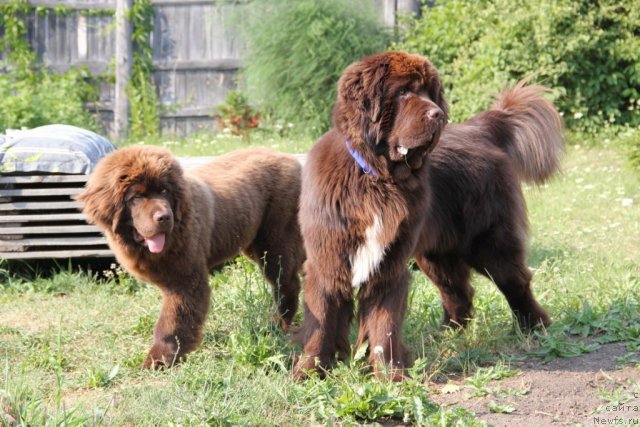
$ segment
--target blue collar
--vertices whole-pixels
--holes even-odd
[[[348,139],[345,139],[345,145],[349,153],[360,167],[362,171],[366,174],[370,174],[375,177],[377,177],[377,175],[373,168],[367,163],[359,153],[352,148],[350,143]]]

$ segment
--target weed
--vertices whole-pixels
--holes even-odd
[[[494,391],[487,385],[490,381],[498,381],[515,375],[519,373],[519,371],[509,369],[507,365],[499,361],[496,365],[484,368],[479,368],[472,377],[468,377],[465,381],[468,385],[467,387],[473,391],[472,397],[477,397],[486,396]]]
[[[91,388],[101,388],[106,387],[112,384],[119,371],[119,366],[115,364],[111,369],[107,370],[103,368],[93,368],[88,370],[86,374],[87,380],[87,386]]]
[[[503,404],[499,404],[493,401],[492,401],[487,404],[488,409],[493,413],[508,414],[513,412],[516,410],[514,407],[507,405]]]
[[[543,362],[546,363],[558,357],[562,358],[575,357],[597,350],[601,346],[596,343],[588,343],[583,340],[573,340],[563,333],[555,333],[543,334],[535,332],[540,344],[540,348],[530,354],[543,358]]]

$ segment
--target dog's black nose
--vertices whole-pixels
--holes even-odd
[[[160,222],[159,223],[168,221],[172,218],[170,212],[166,211],[158,211],[154,213],[153,218],[156,222]]]
[[[439,108],[432,108],[427,111],[427,118],[431,120],[441,120],[444,114],[443,111]]]

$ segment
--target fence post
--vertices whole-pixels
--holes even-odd
[[[115,40],[115,90],[114,113],[114,121],[113,136],[117,139],[122,139],[126,137],[129,127],[129,103],[126,91],[131,72],[132,62],[132,54],[131,27],[130,12],[132,8],[132,0],[116,0],[116,12],[115,17],[116,21]]]

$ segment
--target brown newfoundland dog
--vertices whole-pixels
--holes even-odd
[[[185,354],[194,350],[202,340],[202,329],[210,304],[209,271],[241,251],[260,265],[272,286],[283,327],[288,327],[296,311],[299,291],[298,272],[305,257],[297,219],[301,166],[294,157],[264,149],[248,149],[221,156],[210,163],[186,173],[168,150],[150,146],[133,146],[118,150],[101,160],[78,199],[84,203],[84,210],[90,222],[97,224],[106,235],[109,245],[124,268],[141,280],[155,284],[163,292],[163,306],[153,334],[154,342],[144,363],[144,367],[170,366]]]
[[[442,84],[434,67],[423,57],[399,52],[388,52],[370,56],[347,67],[338,84],[338,94],[333,116],[334,128],[324,135],[311,150],[303,170],[300,222],[307,256],[304,295],[304,321],[296,338],[305,345],[294,374],[303,378],[307,371],[330,366],[335,355],[346,358],[350,350],[348,335],[354,309],[354,292],[359,295],[357,347],[368,340],[369,362],[378,370],[386,364],[393,379],[401,379],[408,359],[400,334],[407,305],[409,278],[407,261],[414,256],[418,265],[438,287],[442,297],[445,325],[463,325],[471,315],[473,290],[468,282],[471,268],[491,278],[506,297],[522,328],[551,323],[547,314],[536,301],[530,287],[531,274],[526,263],[527,216],[519,180],[541,183],[558,169],[563,146],[562,122],[553,105],[541,96],[545,88],[520,84],[502,94],[492,108],[459,125],[448,125]]]

